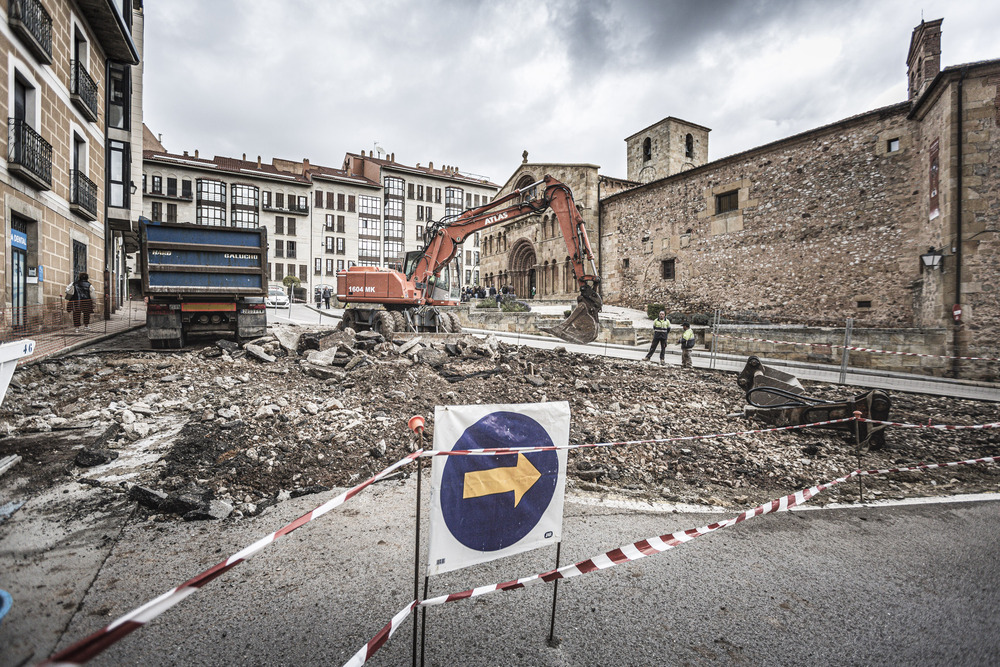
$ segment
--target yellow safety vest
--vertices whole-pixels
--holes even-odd
[[[655,319],[653,323],[654,329],[665,329],[669,330],[671,326],[670,320],[666,319],[661,320],[659,319]]]
[[[689,329],[683,331],[681,337],[684,340],[689,340],[693,338],[694,336],[693,330],[689,328]]]

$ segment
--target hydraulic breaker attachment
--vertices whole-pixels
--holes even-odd
[[[785,426],[798,425],[849,418],[857,411],[864,418],[887,422],[891,406],[891,401],[887,392],[876,389],[842,401],[830,401],[805,395],[797,379],[793,375],[764,366],[757,357],[750,357],[738,380],[738,385],[746,391],[747,406],[743,409],[747,417],[754,417],[774,426]],[[821,427],[852,432],[857,428],[861,445],[864,449],[879,450],[884,446],[884,425],[849,421],[826,425]]]
[[[568,342],[580,344],[586,344],[596,340],[600,330],[599,315],[603,305],[602,299],[594,286],[586,284],[582,286],[577,305],[567,319],[558,325],[551,327],[542,327],[541,330],[551,334]]]

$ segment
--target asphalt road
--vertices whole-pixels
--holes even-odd
[[[429,609],[426,665],[806,664],[981,665],[1000,663],[1000,554],[995,537],[1000,527],[1000,503],[995,501],[897,507],[858,507],[795,512],[760,517],[655,556],[560,583],[554,649],[547,642],[553,585],[540,584]],[[341,665],[413,597],[414,477],[371,487],[340,508],[308,524],[227,573],[93,660],[92,665]],[[284,502],[255,518],[235,523],[127,522],[121,533],[97,521],[89,531],[93,548],[82,564],[77,549],[56,549],[45,555],[45,567],[57,581],[38,580],[20,588],[14,602],[39,611],[64,605],[62,622],[17,623],[36,647],[35,661],[54,647],[70,644],[282,526],[332,496],[331,492]],[[668,506],[619,506],[588,495],[566,503],[562,564],[586,558],[639,539],[703,525],[731,515],[676,513]],[[555,549],[549,548],[433,578],[431,596],[529,575],[552,568]],[[411,642],[409,619],[371,664],[409,664]],[[70,592],[61,573],[68,566],[84,584]],[[0,571],[8,570],[10,552],[0,549]],[[423,518],[427,519],[429,485],[425,483]],[[0,646],[12,637],[0,626]]]

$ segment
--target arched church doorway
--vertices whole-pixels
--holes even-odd
[[[537,261],[535,251],[531,242],[523,239],[515,243],[509,255],[509,270],[513,287],[517,296],[526,298],[531,296],[531,288],[536,286],[535,266]]]

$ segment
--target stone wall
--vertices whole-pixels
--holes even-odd
[[[919,278],[920,256],[935,238],[919,220],[917,200],[926,173],[918,167],[914,122],[907,120],[908,103],[882,109],[723,160],[607,198],[602,201],[605,300],[641,308],[651,302],[665,303],[670,310],[691,312],[748,311],[774,322],[840,322],[851,316],[862,326],[911,326],[914,315],[914,281]],[[735,211],[717,213],[718,195],[732,192],[738,201]],[[663,278],[663,263],[673,261],[674,276]],[[891,139],[898,139],[898,150],[888,152]]]

